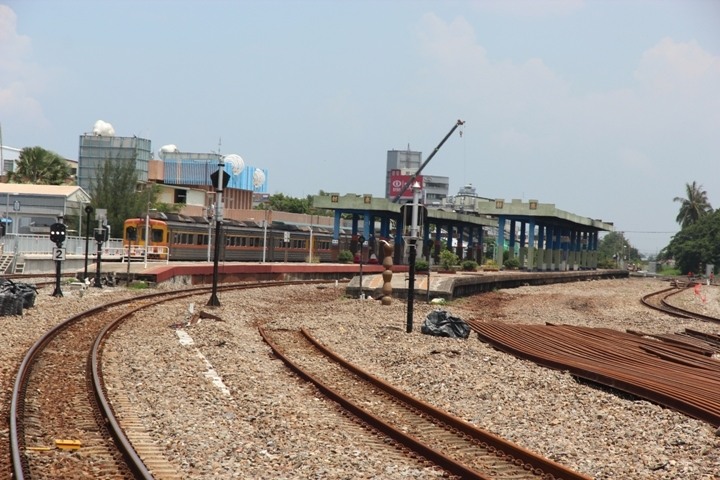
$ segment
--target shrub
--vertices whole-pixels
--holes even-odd
[[[456,254],[449,250],[443,250],[440,254],[440,263],[443,269],[450,270],[454,266],[458,264],[460,258]]]
[[[465,260],[462,264],[462,270],[465,271],[476,271],[478,264],[476,261],[472,260]]]
[[[129,287],[130,289],[139,290],[143,290],[149,288],[149,286],[147,282],[139,280],[135,280],[130,283]]]
[[[353,261],[353,255],[351,251],[347,250],[343,250],[339,252],[338,257],[338,262],[341,263],[352,263]]]
[[[429,269],[429,264],[426,260],[422,259],[418,259],[415,263],[415,270],[418,271],[428,271]]]
[[[512,257],[504,261],[504,267],[510,269],[515,269],[519,268],[520,264],[519,260],[516,258]]]

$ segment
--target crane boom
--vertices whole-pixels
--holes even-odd
[[[393,203],[397,203],[402,196],[412,184],[420,174],[425,167],[430,161],[442,146],[458,127],[464,124],[465,122],[461,120],[457,120],[456,124],[452,128],[448,133],[436,147],[433,151],[421,165],[414,175],[409,179],[401,190],[393,200]]]

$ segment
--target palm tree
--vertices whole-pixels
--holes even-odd
[[[43,149],[41,146],[23,148],[17,161],[15,171],[8,173],[8,181],[15,183],[24,183],[54,185],[60,185],[65,183],[70,175],[70,169],[65,160],[59,154]]]
[[[694,223],[702,217],[712,212],[713,210],[708,200],[706,191],[702,190],[702,186],[693,181],[693,184],[686,184],[686,190],[687,198],[675,197],[674,201],[682,203],[676,221],[684,228]]]

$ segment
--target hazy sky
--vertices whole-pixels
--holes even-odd
[[[700,182],[714,207],[720,207],[720,2],[711,0],[643,1],[339,1],[123,1],[7,0],[0,5],[0,118],[4,144],[19,148],[38,145],[75,160],[78,156],[79,137],[101,119],[112,124],[117,135],[149,138],[156,153],[165,144],[176,144],[181,151],[237,153],[250,165],[268,169],[269,192],[299,197],[320,191],[383,195],[387,150],[412,148],[428,156],[459,119],[466,121],[462,136],[453,134],[423,172],[450,177],[451,194],[471,182],[482,197],[535,199],[572,213],[611,222],[643,253],[655,254],[678,229],[676,196],[685,196],[685,183]]]

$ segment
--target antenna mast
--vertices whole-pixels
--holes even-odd
[[[458,127],[464,125],[465,122],[461,120],[457,120],[456,124],[452,128],[448,133],[428,157],[421,165],[414,175],[408,180],[402,189],[393,200],[393,203],[397,203],[402,196],[407,190],[415,181],[417,177],[438,151],[442,146]]]

